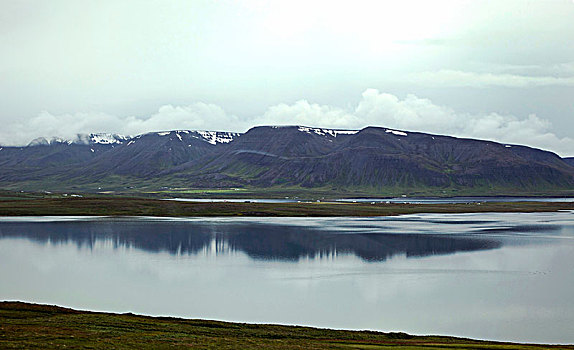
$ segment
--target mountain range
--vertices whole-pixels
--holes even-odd
[[[525,146],[368,126],[360,130],[340,130],[299,126],[257,126],[243,133],[179,130],[148,133],[135,136],[125,136],[113,134],[81,134],[70,140],[58,138],[38,138],[25,147],[0,147],[0,188],[15,190],[73,190],[96,191],[104,189],[115,190],[130,188],[152,190],[171,188],[237,188],[271,190],[330,191],[373,195],[420,194],[454,195],[541,194],[574,195],[574,158],[562,158],[553,153]]]

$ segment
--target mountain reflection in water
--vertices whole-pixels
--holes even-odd
[[[217,222],[209,220],[175,221],[164,221],[140,219],[97,219],[97,220],[31,222],[0,222],[0,238],[24,238],[39,242],[56,244],[72,242],[78,246],[92,248],[99,242],[107,242],[116,247],[130,247],[149,252],[168,252],[175,255],[198,254],[202,252],[218,254],[225,254],[231,251],[243,252],[253,259],[268,260],[297,261],[302,258],[316,258],[346,254],[352,254],[366,261],[383,261],[395,255],[404,255],[408,257],[419,257],[499,248],[503,244],[501,240],[491,236],[481,235],[464,235],[403,232],[381,227],[362,231],[358,225],[356,232],[351,228],[341,232],[284,223],[266,223],[262,220]]]
[[[0,217],[0,300],[18,300],[91,310],[257,323],[274,323],[332,328],[401,331],[416,334],[444,334],[495,340],[544,343],[573,343],[574,307],[574,211],[550,213],[417,214],[389,217],[352,218],[252,218],[52,217]]]

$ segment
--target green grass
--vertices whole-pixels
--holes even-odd
[[[144,191],[143,194],[168,194],[173,196],[188,195],[192,194],[195,195],[205,195],[220,194],[227,195],[244,194],[247,190],[243,188],[219,189],[202,189],[180,188],[172,188],[174,189],[169,189],[154,191]]]
[[[383,216],[418,213],[463,213],[486,212],[548,212],[560,210],[574,210],[574,203],[542,202],[523,202],[468,204],[407,204],[393,203],[389,204],[349,203],[326,203],[322,202],[298,203],[245,203],[215,202],[203,203],[170,201],[154,199],[122,197],[90,196],[79,198],[50,195],[43,198],[36,198],[32,197],[26,200],[0,200],[0,216],[76,215],[129,216],[263,216],[315,216]]]
[[[211,197],[239,196],[255,198],[281,198],[285,196],[313,199],[327,198],[372,197],[392,197],[404,195],[412,196],[438,196],[442,197],[455,196],[574,196],[574,188],[552,185],[527,186],[523,188],[502,184],[494,185],[486,182],[478,183],[473,186],[461,186],[454,183],[444,187],[427,186],[419,183],[404,182],[395,186],[349,186],[336,183],[315,187],[305,187],[282,183],[267,187],[255,187],[248,185],[249,181],[243,182],[221,182],[217,188],[192,188],[189,180],[175,176],[158,179],[144,179],[135,177],[115,175],[110,175],[99,179],[70,184],[65,177],[59,178],[45,178],[14,183],[0,182],[0,189],[12,191],[51,191],[70,192],[74,191],[88,193],[108,192],[118,194],[135,196],[144,194],[161,195],[172,195],[171,191],[177,195]],[[255,178],[261,169],[253,169],[254,173],[248,174],[247,178]],[[240,191],[232,190],[239,187]]]
[[[62,349],[161,349],[168,348],[205,349],[385,349],[389,348],[410,349],[574,349],[574,346],[556,346],[479,341],[461,338],[434,336],[413,336],[403,333],[387,333],[368,331],[356,331],[334,330],[291,326],[246,324],[204,320],[141,316],[130,314],[119,314],[78,311],[59,307],[16,302],[0,302],[0,349]]]
[[[470,196],[574,196],[574,189],[569,190],[548,188],[539,188],[535,190],[531,190],[502,187],[495,187],[487,185],[483,185],[470,188],[450,187],[438,188],[440,187],[416,186],[412,186],[408,187],[404,186],[369,188],[363,187],[342,187],[332,186],[314,187],[310,188],[297,186],[277,186],[261,188],[253,187],[242,187],[243,192],[235,193],[228,193],[235,197],[244,198],[273,198],[296,197],[308,199],[319,199],[323,198],[327,199],[350,198],[372,198],[399,197],[402,195],[406,195],[410,197],[445,197]],[[226,197],[226,193],[214,193],[212,194],[206,194],[205,197],[218,198],[222,198]],[[197,192],[209,192],[209,189],[201,189]]]

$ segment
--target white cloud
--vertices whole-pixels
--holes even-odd
[[[557,76],[534,76],[513,74],[501,73],[482,73],[454,70],[440,70],[411,74],[406,81],[416,84],[435,87],[488,87],[497,86],[517,88],[523,88],[545,86],[561,86],[574,87],[574,76],[559,77]]]
[[[165,105],[159,108],[157,112],[146,118],[131,116],[123,117],[102,113],[83,113],[55,115],[45,111],[27,121],[5,125],[0,132],[0,145],[24,145],[33,139],[39,137],[59,137],[72,140],[78,133],[91,133],[98,132],[117,133],[127,135],[134,135],[153,131],[183,129],[201,129],[234,130],[240,127],[239,120],[236,116],[227,114],[222,108],[216,105],[199,102],[188,106],[179,106]]]
[[[227,114],[221,107],[213,104],[208,104],[199,102],[192,105],[184,106],[179,106],[165,105],[159,108],[158,112],[154,114],[148,119],[142,119],[134,117],[127,118],[125,125],[122,130],[128,134],[138,134],[146,132],[162,130],[188,129],[228,130],[238,128],[239,119],[235,116]]]
[[[567,137],[560,138],[550,131],[551,123],[547,120],[532,114],[522,119],[516,116],[493,113],[473,114],[459,113],[448,107],[437,105],[429,100],[410,95],[402,100],[393,95],[380,92],[371,88],[363,93],[363,97],[354,114],[370,125],[381,125],[400,129],[490,140],[506,143],[522,144],[553,151],[564,156],[574,156],[574,139]]]
[[[392,127],[396,127],[409,130],[420,130],[443,129],[456,122],[457,116],[451,109],[433,104],[431,100],[419,98],[413,95],[408,95],[403,101],[394,95],[386,93],[381,93],[375,89],[368,89],[363,93],[361,101],[357,107],[355,113],[370,124],[377,123]]]
[[[0,143],[6,145],[26,144],[33,138],[43,136],[57,136],[72,139],[77,133],[110,132],[131,135],[154,131],[181,129],[200,129],[242,132],[255,125],[301,125],[334,128],[359,129],[369,125],[387,127],[410,131],[417,131],[464,137],[485,139],[506,143],[523,144],[553,151],[564,156],[574,156],[574,139],[567,137],[560,138],[551,132],[551,122],[532,114],[524,118],[496,113],[484,113],[478,114],[460,113],[448,107],[435,104],[430,100],[412,95],[408,95],[403,99],[391,94],[379,92],[375,89],[368,89],[363,92],[360,102],[354,107],[344,108],[327,105],[312,104],[302,99],[292,104],[280,104],[269,107],[265,113],[258,117],[247,119],[228,114],[219,106],[213,104],[197,103],[186,106],[165,105],[152,115],[146,118],[134,117],[121,117],[100,113],[86,113],[55,115],[43,111],[36,117],[24,122],[4,126],[0,132]]]
[[[279,104],[271,107],[266,111],[262,117],[256,119],[256,124],[263,125],[302,125],[325,126],[335,128],[344,128],[350,126],[356,126],[360,124],[360,119],[356,116],[343,109],[326,105],[311,104],[304,100],[300,100],[291,105],[283,104]]]
[[[375,89],[368,89],[363,92],[361,100],[354,109],[345,109],[333,106],[313,104],[303,100],[290,105],[280,104],[269,108],[263,116],[257,119],[257,124],[302,125],[335,128],[359,129],[368,126],[382,126],[410,131],[416,131],[497,141],[504,143],[522,144],[553,151],[564,156],[574,156],[574,139],[567,137],[560,138],[550,131],[552,124],[547,120],[532,114],[523,119],[513,115],[506,115],[495,113],[486,113],[478,114],[460,113],[448,107],[434,104],[431,100],[408,94],[403,100],[389,93],[382,93]]]

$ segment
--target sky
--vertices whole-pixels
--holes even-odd
[[[292,125],[352,129],[375,126],[485,139],[546,149],[564,156],[574,156],[574,1],[570,0],[456,0],[346,1],[174,0],[170,1],[88,0],[0,0],[0,145],[24,145],[39,136],[72,138],[77,133],[107,132],[131,135],[160,130],[193,129],[243,132],[256,125]]]

